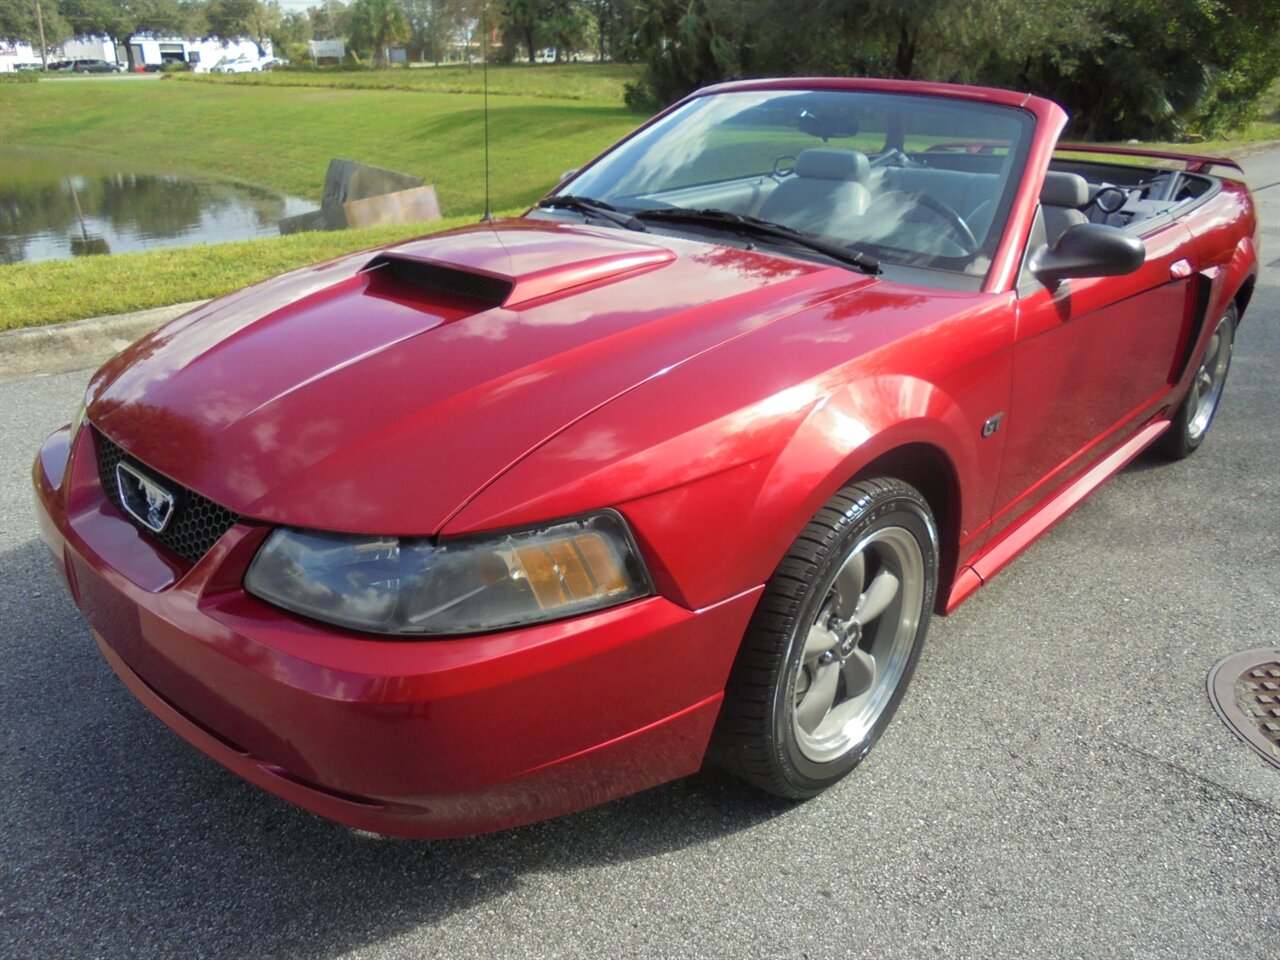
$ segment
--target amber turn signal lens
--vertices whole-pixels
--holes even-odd
[[[598,597],[610,597],[629,588],[626,576],[609,545],[600,534],[592,533],[515,549],[514,553],[539,606],[545,610]]]

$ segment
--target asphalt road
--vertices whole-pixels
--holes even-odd
[[[912,687],[893,725],[866,763],[839,787],[804,805],[773,803],[708,773],[576,815],[490,837],[439,843],[391,841],[354,833],[278,802],[201,757],[145,712],[113,677],[50,569],[29,508],[28,466],[40,439],[73,411],[87,371],[0,385],[0,957],[905,957],[1164,957],[1276,959],[1280,950],[1280,776],[1226,730],[1204,695],[1206,673],[1227,653],[1280,641],[1280,159],[1274,152],[1248,164],[1265,219],[1263,276],[1241,332],[1222,411],[1201,451],[1178,465],[1140,459],[934,630]]]

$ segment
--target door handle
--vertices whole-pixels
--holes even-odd
[[[1173,263],[1170,267],[1170,275],[1172,279],[1184,279],[1190,276],[1193,271],[1190,261],[1184,258]]]

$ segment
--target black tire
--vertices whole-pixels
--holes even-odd
[[[733,775],[769,793],[796,800],[814,796],[848,774],[866,755],[891,719],[907,687],[924,642],[936,592],[938,559],[937,530],[928,504],[916,489],[894,478],[854,482],[841,489],[806,526],[771,577],[751,621],[730,676],[710,752],[711,759]],[[882,606],[894,578],[897,592]],[[832,698],[823,711],[828,688]]]
[[[1153,450],[1171,460],[1184,459],[1198,449],[1211,426],[1219,406],[1229,369],[1238,319],[1237,309],[1233,303],[1218,321],[1187,393],[1171,421],[1171,425],[1153,446]]]

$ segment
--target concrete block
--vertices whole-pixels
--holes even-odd
[[[427,185],[377,196],[346,202],[342,207],[347,224],[351,229],[383,224],[402,223],[441,219],[441,214],[434,186]]]
[[[288,216],[280,221],[280,233],[305,233],[309,230],[330,230],[341,229],[337,227],[329,227],[328,220],[334,219],[331,214],[327,220],[324,210],[313,210],[307,214],[299,214],[295,216]],[[337,208],[342,211],[342,206]]]
[[[321,208],[336,207],[353,200],[359,200],[422,186],[424,182],[421,178],[362,163],[335,158],[331,160],[326,175]]]

